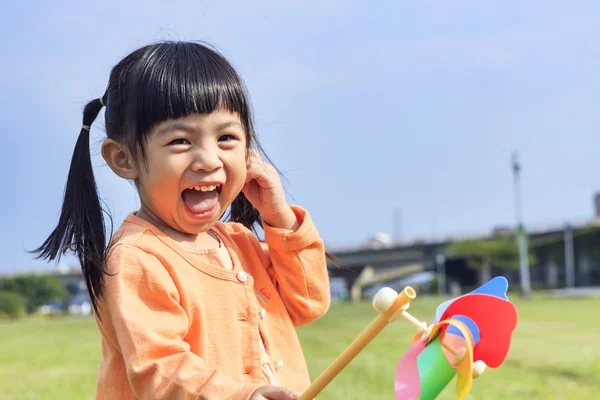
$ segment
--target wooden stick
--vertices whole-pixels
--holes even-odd
[[[410,287],[405,287],[403,291],[397,296],[395,300],[386,312],[378,315],[376,319],[369,324],[362,332],[314,382],[309,387],[297,400],[312,400],[338,375],[373,338],[387,326],[393,317],[403,306],[407,304],[416,297],[416,293],[414,289]]]

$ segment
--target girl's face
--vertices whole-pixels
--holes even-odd
[[[247,145],[246,134],[237,114],[218,110],[208,115],[193,114],[180,119],[164,121],[153,128],[149,134],[145,150],[147,168],[140,171],[137,182],[143,211],[153,216],[169,227],[182,233],[197,234],[209,230],[219,219],[241,191],[246,181],[246,153]]]

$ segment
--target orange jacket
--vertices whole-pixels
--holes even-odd
[[[221,267],[217,257],[209,251],[201,256],[188,252],[153,226],[133,214],[129,214],[115,235],[118,240],[107,256],[107,269],[112,276],[106,276],[98,324],[102,339],[102,358],[97,388],[97,400],[153,399],[184,400],[190,399],[223,400],[246,400],[261,384],[261,372],[259,342],[261,333],[283,386],[299,391],[305,390],[311,383],[295,327],[315,320],[326,312],[330,303],[329,282],[323,243],[307,212],[298,206],[291,206],[301,224],[296,232],[264,226],[265,243],[261,243],[248,229],[237,223],[218,223],[214,229],[230,252],[234,267],[232,272]]]

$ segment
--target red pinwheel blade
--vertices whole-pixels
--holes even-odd
[[[517,311],[512,303],[497,297],[485,294],[470,294],[459,298],[452,302],[444,312],[442,316],[442,320],[448,319],[455,315],[463,315],[473,320],[479,329],[480,338],[474,350],[474,361],[483,360],[489,368],[497,368],[504,362],[510,346],[511,336],[516,327],[517,321]]]

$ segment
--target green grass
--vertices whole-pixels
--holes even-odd
[[[507,360],[499,369],[486,371],[484,375],[475,381],[469,399],[579,399],[594,398],[600,391],[600,351],[598,327],[600,299],[557,299],[537,298],[527,301],[513,298],[519,312],[519,321]],[[99,335],[92,319],[64,318],[50,319],[32,318],[24,320],[0,322],[0,391],[2,400],[57,399],[94,399],[95,385],[100,355]],[[394,399],[393,380],[396,366],[403,353],[409,346],[415,331],[407,322],[400,320],[389,326],[332,381],[318,398],[337,400]],[[376,315],[370,304],[336,304],[324,318],[308,326],[300,328],[299,332],[313,379],[322,372]],[[411,306],[410,312],[419,319],[431,321],[435,308],[443,299],[418,297]],[[455,399],[453,380],[438,399]]]

